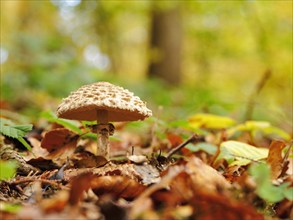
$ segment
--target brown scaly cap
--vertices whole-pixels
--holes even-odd
[[[58,107],[57,112],[57,116],[63,118],[77,120],[86,120],[90,121],[97,120],[97,110],[108,110],[108,119],[110,122],[127,121],[131,121],[142,120],[152,115],[152,112],[146,107],[146,103],[140,100],[140,98],[136,96],[131,92],[121,87],[111,84],[107,82],[99,82],[83,86],[76,91],[71,93],[67,98],[63,99],[62,103]]]

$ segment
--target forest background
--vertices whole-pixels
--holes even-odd
[[[292,45],[292,1],[287,0],[273,1],[109,1],[54,0],[48,1],[1,1],[1,108],[11,109],[29,117],[29,122],[36,120],[39,113],[48,109],[55,110],[61,99],[82,85],[99,81],[108,81],[125,87],[146,101],[156,116],[165,120],[173,120],[184,119],[198,112],[205,112],[232,117],[240,121],[251,119],[268,121],[292,134]]]

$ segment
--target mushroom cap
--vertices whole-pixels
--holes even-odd
[[[61,104],[57,107],[57,116],[62,118],[78,120],[85,120],[90,121],[97,120],[97,110],[106,110],[108,114],[108,121],[114,122],[123,121],[131,121],[142,120],[152,115],[152,111],[147,108],[145,102],[141,101],[139,97],[136,96],[131,92],[119,86],[116,86],[110,83],[106,82],[99,82],[91,84],[82,86],[76,91],[72,92],[67,98],[63,99]]]

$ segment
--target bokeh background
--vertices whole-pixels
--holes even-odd
[[[292,133],[292,12],[292,0],[268,1],[255,1],[251,0],[235,1],[154,1],[146,0],[132,1],[122,0],[118,1],[110,0],[1,0],[1,108],[9,109],[37,120],[37,114],[47,109],[55,110],[61,99],[82,85],[99,81],[108,81],[125,87],[146,101],[157,117],[166,120],[185,119],[198,112],[205,112],[232,117],[240,121],[251,119],[268,121]]]

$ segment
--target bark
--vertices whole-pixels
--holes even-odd
[[[174,9],[162,10],[157,9],[152,11],[151,43],[151,58],[148,71],[149,76],[153,77],[157,77],[162,79],[168,83],[174,85],[178,85],[181,81],[181,68],[182,30],[182,26],[181,21],[180,12],[179,8],[172,8]]]

